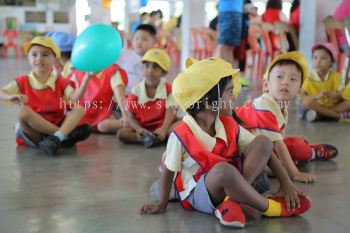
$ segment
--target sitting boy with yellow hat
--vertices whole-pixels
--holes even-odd
[[[176,103],[173,98],[171,85],[162,78],[166,75],[170,68],[170,58],[164,50],[158,49],[151,49],[146,52],[141,61],[143,72],[145,78],[133,87],[130,94],[128,95],[126,105],[129,112],[130,122],[131,128],[123,128],[118,131],[118,137],[120,141],[127,143],[142,143],[147,147],[151,147],[158,143],[165,140],[169,132],[169,130],[173,128],[176,120]]]
[[[159,204],[144,204],[137,212],[141,214],[153,214],[165,212],[175,173],[176,173],[175,184],[182,206],[186,209],[192,209],[209,214],[215,214],[222,225],[242,228],[245,224],[245,216],[242,211],[240,204],[245,204],[257,209],[264,215],[270,217],[283,217],[302,214],[310,208],[310,200],[292,183],[278,159],[272,156],[272,142],[264,136],[261,137],[259,155],[264,158],[258,160],[250,159],[242,164],[241,155],[242,149],[249,146],[253,141],[246,145],[247,140],[241,136],[246,134],[251,140],[255,137],[242,128],[233,117],[220,115],[223,103],[230,100],[238,92],[237,79],[238,70],[234,70],[230,64],[219,58],[212,57],[198,62],[188,63],[189,67],[174,80],[173,87],[173,95],[180,107],[187,113],[182,123],[174,129],[168,140],[164,169],[161,180],[161,199]],[[259,194],[250,184],[262,171],[267,163],[276,174],[281,184],[282,193],[285,197],[272,197],[267,199]]]
[[[331,145],[325,144],[321,144],[309,145],[304,138],[292,137],[284,138],[285,130],[288,118],[288,105],[298,94],[304,81],[308,74],[307,62],[304,56],[300,52],[294,51],[277,56],[270,64],[263,78],[263,87],[264,93],[259,97],[239,108],[235,110],[236,114],[242,119],[244,127],[256,135],[265,135],[273,141],[274,145],[274,151],[281,160],[290,176],[293,180],[302,182],[311,183],[315,181],[316,177],[312,174],[300,172],[294,163],[305,162],[311,160],[325,160],[334,158],[337,154],[337,149]]]
[[[31,42],[27,42],[23,46],[25,52],[28,56],[29,63],[32,69],[29,75],[23,75],[18,77],[0,90],[0,99],[12,102],[20,105],[18,116],[19,123],[16,126],[16,136],[18,145],[25,145],[42,149],[47,155],[54,155],[61,146],[72,146],[77,142],[86,139],[90,134],[90,127],[86,125],[77,126],[84,114],[84,110],[75,105],[70,114],[65,116],[66,107],[64,103],[72,99],[74,91],[69,80],[63,78],[52,73],[52,66],[60,56],[60,50],[51,38],[39,37],[35,37]]]

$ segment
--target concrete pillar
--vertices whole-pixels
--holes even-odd
[[[333,14],[338,5],[340,4],[341,0],[331,0],[333,1],[325,0],[309,0],[305,1],[301,1],[300,29],[299,39],[300,41],[300,50],[306,57],[308,61],[310,68],[311,66],[311,49],[315,42],[324,42],[327,40],[323,23],[323,19],[328,16]]]
[[[300,20],[300,30],[299,34],[300,46],[300,50],[306,57],[310,66],[311,62],[311,48],[315,41],[315,37],[316,15],[316,7],[317,3],[316,0],[310,0],[306,1],[301,1],[301,6],[300,4],[301,9]]]
[[[186,58],[190,55],[191,41],[191,28],[194,27],[200,28],[205,26],[205,1],[199,0],[183,0],[183,11],[181,27],[182,42],[181,65],[181,69],[184,70],[185,68],[185,64]]]
[[[181,60],[181,70],[185,70],[185,63],[186,59],[189,55],[190,47],[190,17],[191,7],[190,0],[183,0],[183,12],[181,26],[182,43]]]

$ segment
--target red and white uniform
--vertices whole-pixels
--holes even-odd
[[[111,114],[115,105],[113,100],[114,94],[113,89],[120,83],[125,86],[128,81],[127,77],[126,72],[117,65],[114,64],[92,77],[88,82],[86,90],[84,95],[79,103],[80,105],[85,107],[85,116],[81,119],[80,124],[89,124],[95,126],[100,122],[109,117]],[[85,76],[87,73],[75,70],[73,74],[72,79],[76,84],[77,86],[81,86]],[[121,79],[121,81],[113,81],[113,79]]]
[[[293,160],[298,161],[305,161],[309,160],[312,154],[312,150],[309,144],[305,140],[304,138],[292,137],[284,138],[284,130],[287,123],[288,113],[286,112],[282,113],[280,107],[270,94],[265,93],[261,96],[246,104],[236,109],[235,108],[235,112],[240,119],[244,122],[243,125],[246,129],[250,130],[254,135],[262,134],[270,138],[274,142],[283,140],[286,145]]]
[[[205,174],[215,165],[219,162],[224,161],[234,165],[241,171],[240,155],[255,137],[245,129],[237,124],[233,118],[225,116],[221,116],[215,120],[215,136],[212,136],[203,131],[191,115],[186,115],[183,119],[183,123],[176,127],[170,136],[168,141],[165,160],[164,164],[170,171],[177,172],[175,182],[177,190],[181,199],[181,202],[184,208],[192,208],[187,199],[193,189],[195,188],[200,177]]]
[[[54,89],[48,87],[44,89],[35,89],[31,86],[29,81],[29,77],[25,75],[17,77],[16,80],[20,93],[26,95],[28,98],[28,102],[26,105],[41,116],[55,125],[59,125],[63,120],[65,116],[65,106],[62,105],[64,93],[66,88],[70,85],[70,81],[67,80],[61,77],[57,77]]]
[[[162,126],[167,108],[176,106],[176,102],[173,98],[171,91],[171,84],[167,83],[164,79],[161,79],[156,90],[156,92],[153,98],[150,98],[147,96],[145,80],[143,80],[133,87],[127,98],[127,106],[129,110],[134,116],[140,125],[142,127],[150,131],[153,131]]]

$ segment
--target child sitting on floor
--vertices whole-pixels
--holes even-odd
[[[176,104],[173,98],[171,89],[171,85],[161,78],[166,75],[170,68],[170,59],[165,51],[158,49],[150,49],[144,56],[142,60],[143,68],[145,79],[132,88],[131,92],[127,98],[127,106],[129,110],[130,122],[131,128],[127,128],[121,129],[118,133],[119,140],[126,143],[143,143],[147,148],[165,140],[169,132],[174,126],[176,118]]]
[[[89,137],[91,129],[88,125],[77,126],[84,113],[84,109],[74,104],[69,115],[65,116],[65,102],[71,101],[74,91],[70,84],[69,80],[63,78],[52,73],[52,67],[56,60],[60,58],[60,50],[51,38],[39,37],[35,37],[31,42],[27,42],[23,46],[25,52],[28,56],[29,63],[32,69],[29,75],[18,76],[15,81],[11,82],[0,91],[0,99],[9,101],[20,105],[18,116],[19,122],[16,127],[16,136],[18,145],[25,145],[42,149],[47,155],[54,155],[61,146],[69,147],[80,141],[84,140]]]
[[[234,91],[233,80],[237,78],[238,70],[233,70],[230,64],[219,58],[208,58],[190,66],[174,80],[173,89],[174,98],[183,110],[187,112],[182,123],[175,128],[168,141],[165,162],[165,167],[161,179],[161,199],[159,204],[146,204],[137,211],[141,214],[153,214],[165,212],[168,202],[169,194],[176,172],[175,184],[182,206],[187,209],[194,209],[201,212],[215,215],[223,225],[242,228],[245,224],[245,216],[242,211],[240,204],[245,204],[255,208],[264,215],[270,217],[283,217],[302,214],[310,208],[310,201],[291,181],[285,172],[278,159],[272,156],[272,143],[265,137],[258,137],[251,142],[251,152],[243,163],[239,154],[242,143],[245,139],[241,138],[240,128],[236,121],[231,117],[220,115],[222,98],[232,98]],[[281,183],[282,196],[274,196],[267,199],[257,193],[250,185],[263,170],[267,163],[276,174]]]
[[[301,94],[301,114],[310,122],[322,119],[323,117],[339,120],[350,119],[350,101],[342,98],[341,82],[341,78],[339,73],[331,69],[337,58],[337,49],[330,43],[321,43],[313,46],[312,51],[313,70],[303,84]]]
[[[337,149],[330,145],[325,144],[309,145],[304,138],[284,138],[285,130],[288,118],[288,105],[296,96],[299,92],[304,79],[308,75],[307,62],[304,56],[299,52],[289,52],[278,56],[273,60],[265,73],[263,82],[264,94],[234,111],[242,119],[244,127],[257,135],[261,134],[270,138],[274,144],[274,151],[281,160],[292,179],[296,181],[311,183],[315,181],[316,177],[311,174],[300,172],[294,162],[305,161],[319,159],[333,159],[337,154]]]

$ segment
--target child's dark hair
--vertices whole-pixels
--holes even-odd
[[[303,77],[303,71],[301,65],[296,62],[292,60],[287,59],[283,59],[277,62],[272,66],[271,67],[269,70],[269,73],[275,66],[279,65],[277,66],[293,65],[297,68],[297,69],[302,75],[302,80],[305,80],[306,77]]]
[[[270,8],[277,9],[282,9],[282,1],[280,0],[268,0],[266,5],[266,9]]]
[[[209,105],[213,106],[218,101],[219,97],[221,98],[223,93],[224,92],[227,85],[231,80],[232,82],[232,78],[231,76],[227,76],[222,78],[221,78],[218,84],[219,86],[220,95],[221,96],[219,96],[217,84],[211,89],[196,103],[189,107],[186,111],[188,113],[193,117],[194,117],[199,113],[205,110],[208,104]],[[242,120],[238,118],[238,117],[233,110],[233,112],[232,117],[236,120],[238,124],[242,124]]]
[[[67,58],[70,59],[71,57],[71,55],[72,51],[67,51],[69,52],[61,52],[61,57]]]
[[[332,54],[331,51],[330,52],[327,48],[323,47],[319,47],[315,49],[314,52],[318,50],[322,50],[326,51],[329,56],[330,56],[332,63],[336,62],[335,61],[335,59],[334,59]]]
[[[149,24],[141,24],[137,27],[135,32],[140,30],[143,31],[147,32],[154,38],[156,38],[156,31],[155,27]]]

